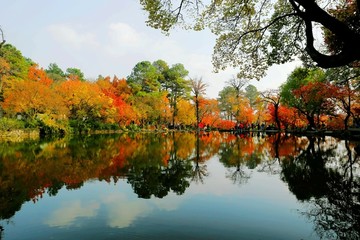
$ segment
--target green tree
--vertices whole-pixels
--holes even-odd
[[[130,101],[132,105],[137,113],[138,120],[143,128],[147,124],[155,125],[160,124],[162,120],[166,120],[166,112],[170,111],[165,108],[168,107],[168,103],[165,102],[166,98],[162,92],[151,92],[149,93],[141,92],[141,94],[137,94],[131,97]]]
[[[222,113],[225,114],[225,118],[229,120],[233,120],[233,118],[236,114],[233,112],[235,99],[236,99],[236,92],[234,88],[230,86],[225,86],[219,93],[219,98],[217,99],[219,103],[219,107],[220,107]]]
[[[66,71],[66,76],[70,79],[76,79],[81,81],[85,81],[84,73],[79,69],[77,68],[67,68]]]
[[[315,71],[319,71],[320,72],[322,70],[312,70],[308,68],[300,67],[297,68],[293,70],[293,71],[288,77],[285,83],[280,87],[281,91],[280,93],[281,95],[282,101],[285,105],[289,105],[290,106],[295,105],[295,104],[297,100],[293,94],[293,90],[298,89],[314,79],[311,78],[311,72]]]
[[[245,97],[247,97],[249,99],[250,105],[253,109],[256,106],[257,100],[259,96],[259,92],[258,92],[256,87],[254,85],[250,84],[246,87],[245,88]]]
[[[183,64],[178,63],[171,66],[171,67],[165,74],[165,81],[163,85],[163,88],[167,91],[169,92],[168,97],[172,111],[172,124],[174,127],[175,123],[175,118],[177,114],[177,103],[179,99],[184,97],[187,98],[189,94],[190,90],[190,81],[185,79],[189,72],[186,70]]]
[[[66,75],[60,67],[55,63],[50,63],[48,67],[45,71],[50,78],[57,82],[58,81],[62,81],[66,79]],[[72,72],[72,70],[69,71]],[[82,76],[83,78],[83,75]]]
[[[129,85],[133,90],[135,94],[141,91],[144,92],[148,93],[150,92],[159,91],[160,84],[158,80],[159,74],[159,73],[156,67],[152,65],[149,61],[143,61],[136,64],[131,73],[127,78],[127,81]]]
[[[349,64],[360,59],[360,36],[359,27],[354,27],[353,22],[359,25],[359,12],[358,1],[352,0],[347,1],[343,0],[330,1],[327,5],[324,1],[304,0],[279,0],[275,1],[259,0],[250,1],[244,0],[235,1],[231,0],[214,0],[210,1],[196,0],[183,0],[179,1],[165,0],[139,0],[145,11],[149,12],[147,24],[154,28],[160,29],[167,33],[178,24],[197,30],[201,30],[207,27],[218,37],[214,50],[213,61],[216,70],[221,70],[229,66],[237,66],[244,78],[261,78],[269,66],[290,61],[295,57],[310,58],[319,66],[325,68],[337,67]],[[342,43],[339,50],[335,53],[321,51],[315,44],[314,32],[325,28]],[[352,21],[344,21],[331,10],[342,10]],[[356,5],[352,11],[345,10]]]
[[[166,75],[170,68],[168,64],[163,60],[160,60],[160,59],[156,61],[151,64],[157,69],[158,76],[158,82],[160,83],[162,90],[166,90]]]
[[[29,61],[24,57],[20,51],[13,46],[9,44],[4,44],[0,49],[0,58],[2,58],[9,64],[10,68],[9,74],[11,79],[25,79],[27,78],[28,70],[31,65]]]

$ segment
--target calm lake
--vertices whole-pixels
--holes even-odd
[[[283,135],[236,135],[216,132],[200,133],[169,132],[160,134],[150,133],[118,135],[91,135],[51,141],[28,141],[20,143],[0,143],[0,215],[1,239],[287,239],[360,239],[360,169],[359,165],[360,143],[340,140],[333,138],[296,137]]]

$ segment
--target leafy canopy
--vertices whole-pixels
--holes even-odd
[[[264,76],[265,72],[269,66],[291,61],[296,57],[306,60],[310,59],[321,67],[328,68],[354,64],[360,59],[360,50],[359,5],[357,0],[316,0],[213,0],[209,1],[201,0],[139,0],[144,10],[149,13],[147,24],[154,28],[160,29],[167,33],[176,25],[180,25],[197,30],[201,30],[207,27],[218,36],[213,55],[213,63],[216,70],[222,70],[228,67],[238,67],[240,76],[244,78],[252,78],[259,79]],[[315,44],[315,37],[319,31],[323,31],[326,37],[325,42],[329,47],[325,51],[319,44]],[[332,47],[336,43],[337,48]]]

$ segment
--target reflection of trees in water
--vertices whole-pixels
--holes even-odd
[[[190,176],[191,166],[188,161],[185,161],[173,159],[165,169],[160,166],[150,166],[138,169],[135,165],[131,168],[130,168],[127,179],[128,183],[130,183],[138,197],[147,199],[154,195],[155,197],[162,198],[168,194],[170,190],[173,190],[176,194],[180,195],[184,193],[186,189],[190,185],[188,180]]]
[[[149,198],[153,195],[156,197],[161,198],[165,197],[169,192],[171,190],[180,195],[184,193],[186,189],[190,185],[189,180],[191,176],[191,162],[185,157],[189,157],[191,152],[187,154],[181,153],[179,158],[179,146],[181,143],[174,132],[170,133],[171,138],[156,138],[152,140],[157,142],[156,143],[152,143],[143,148],[143,151],[138,151],[136,155],[129,158],[128,160],[131,165],[127,174],[127,180],[133,188],[135,193],[141,198]],[[163,146],[169,146],[165,149],[166,154],[160,154],[164,150]],[[166,164],[164,164],[164,156],[166,159]]]
[[[247,168],[254,168],[257,164],[257,158],[252,155],[254,150],[252,148],[252,138],[247,138],[245,139],[238,136],[235,139],[222,145],[219,152],[219,159],[224,165],[227,169],[226,177],[230,179],[234,184],[236,183],[240,185],[247,183],[251,176]],[[249,159],[255,161],[246,161]]]
[[[267,146],[263,148],[267,151],[263,154],[261,163],[258,167],[258,172],[265,172],[272,175],[279,174],[281,173],[281,161],[282,161],[292,156],[299,154],[302,148],[308,144],[307,140],[284,133],[276,133],[267,136],[265,144]]]
[[[279,160],[275,158],[271,158],[273,159],[269,159],[262,161],[258,168],[258,172],[264,172],[272,175],[276,175],[280,173],[281,172],[281,168],[279,162]]]
[[[193,181],[197,183],[204,183],[204,177],[206,177],[210,174],[208,174],[207,165],[203,164],[205,163],[203,162],[207,160],[207,156],[202,156],[202,155],[204,151],[201,151],[201,147],[203,148],[204,146],[203,144],[201,145],[199,133],[199,131],[196,131],[196,140],[195,153],[195,157],[192,159],[194,163],[192,169],[192,174],[191,181]]]
[[[245,167],[239,163],[236,167],[236,170],[231,169],[227,169],[226,177],[230,179],[235,184],[240,184],[238,185],[246,184],[251,177],[250,173],[249,173],[245,170],[241,168],[244,168]]]
[[[308,203],[308,210],[302,213],[313,221],[316,231],[322,238],[329,239],[360,239],[360,183],[359,160],[358,154],[349,145],[346,140],[344,149],[340,143],[335,142],[329,145],[328,142],[313,138],[310,138],[308,147],[298,156],[282,162],[282,179],[289,184],[289,189],[295,194],[298,199]]]
[[[227,169],[226,177],[235,183],[244,184],[250,179],[252,169],[269,173],[278,173],[280,162],[281,179],[288,183],[289,189],[299,200],[309,202],[309,208],[305,215],[315,222],[317,231],[325,238],[336,237],[346,239],[359,239],[359,187],[359,147],[350,144],[332,140],[332,145],[327,141],[311,138],[307,139],[270,136],[260,138],[227,134],[203,133],[199,134],[171,132],[167,134],[140,134],[132,136],[92,136],[88,138],[48,143],[42,142],[0,146],[0,219],[9,219],[19,210],[24,202],[39,199],[45,193],[54,196],[64,187],[71,189],[81,187],[89,178],[108,181],[127,178],[139,197],[148,198],[152,196],[163,197],[172,191],[178,194],[183,194],[192,182],[203,183],[209,174],[206,161],[217,153],[220,161]]]

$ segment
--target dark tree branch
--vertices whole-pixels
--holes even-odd
[[[360,35],[351,29],[344,23],[333,17],[317,5],[315,1],[303,0],[290,0],[294,9],[305,22],[306,26],[306,51],[310,56],[320,67],[327,68],[338,67],[350,64],[355,61],[360,60]],[[328,29],[340,39],[344,42],[344,47],[340,53],[333,55],[324,55],[314,48],[314,39],[312,31],[312,22],[320,23],[322,26]],[[299,6],[301,6],[304,10],[302,12]]]
[[[0,31],[1,35],[0,33],[1,37],[0,48],[4,45],[6,41],[4,37],[4,33],[2,29],[0,27]]]

